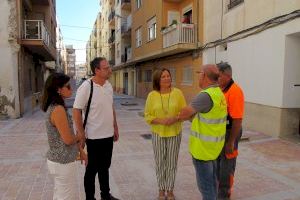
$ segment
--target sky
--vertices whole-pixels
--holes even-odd
[[[86,59],[86,43],[92,31],[93,25],[100,10],[99,0],[56,0],[56,12],[58,19],[58,23],[61,29],[63,37],[63,41],[65,45],[72,44],[76,51],[76,64],[85,63]]]

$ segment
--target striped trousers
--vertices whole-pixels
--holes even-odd
[[[175,178],[176,174],[178,157],[181,140],[182,135],[180,134],[176,136],[170,137],[160,137],[158,134],[154,133],[152,135],[152,141],[153,147],[156,166],[156,173],[159,190],[165,190],[169,191],[173,190],[174,186]]]

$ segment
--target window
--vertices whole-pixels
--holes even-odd
[[[244,2],[244,0],[229,0],[229,4],[227,5],[228,9],[229,10],[235,7]]]
[[[117,58],[121,57],[120,56],[120,45],[118,41],[117,46]]]
[[[140,69],[137,71],[138,75],[138,82],[142,82],[142,70]]]
[[[152,70],[145,70],[144,73],[144,82],[152,82]]]
[[[176,68],[168,68],[171,74],[172,79],[172,83],[173,85],[176,84]]]
[[[137,29],[136,32],[136,47],[140,47],[142,44],[142,38],[141,27]]]
[[[141,1],[143,0],[136,0],[136,9],[139,9],[141,6]]]
[[[148,41],[154,40],[156,37],[156,17],[153,17],[153,18],[149,20],[147,24],[148,24]]]
[[[182,83],[185,84],[192,84],[193,80],[193,71],[191,67],[184,67],[183,70],[183,74]]]

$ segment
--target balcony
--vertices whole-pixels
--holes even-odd
[[[184,1],[185,0],[165,0],[163,1],[174,3],[180,3]]]
[[[121,33],[122,37],[130,37],[131,35],[131,29],[128,29],[127,24],[122,24],[121,29]]]
[[[121,33],[122,37],[130,37],[131,33],[132,19],[131,15],[129,15],[126,20],[126,21],[122,23],[121,28]]]
[[[127,61],[131,60],[132,56],[131,47],[127,47],[127,50],[125,50],[125,54],[122,54],[121,57],[121,61],[122,63],[126,63]]]
[[[33,6],[34,5],[48,5],[46,6],[50,5],[50,0],[31,0]]]
[[[163,38],[163,45],[164,51],[174,51],[174,53],[179,52],[190,50],[196,48],[196,34],[197,36],[196,26],[193,24],[183,24],[179,23],[181,24],[174,24],[162,30]]]
[[[124,63],[127,61],[127,55],[123,54],[121,56],[121,62]]]
[[[115,42],[115,35],[111,35],[108,40],[108,43],[111,44]]]
[[[131,1],[129,0],[121,0],[121,7],[123,10],[127,10],[130,11],[131,9]]]
[[[108,17],[109,25],[111,26],[115,26],[115,11],[113,11],[115,10],[111,11]]]
[[[230,0],[228,6],[227,4],[228,10],[229,10],[235,7],[244,2],[244,0]]]
[[[43,57],[45,61],[48,61],[55,60],[56,56],[56,50],[53,44],[52,44],[50,35],[42,20],[24,20],[23,38],[22,39],[21,44],[25,47],[29,49],[32,53],[37,54]]]
[[[110,66],[114,66],[115,65],[115,61],[116,60],[113,59],[109,60],[109,64]]]

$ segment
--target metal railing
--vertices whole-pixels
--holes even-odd
[[[113,11],[115,10],[111,11],[108,17],[108,20],[109,22],[114,19],[115,15],[115,11]]]
[[[163,37],[163,48],[165,48],[169,47],[173,45],[180,44],[194,44],[196,41],[196,26],[193,24],[183,24],[179,23],[181,24],[175,24],[170,26],[166,28],[162,31]]]
[[[113,35],[109,37],[108,42],[109,44],[114,43],[115,39],[115,35]]]
[[[122,22],[121,27],[121,33],[125,33],[131,30],[132,24],[132,16],[131,14],[127,16],[126,20]]]
[[[128,47],[127,50],[127,60],[131,60],[132,58],[132,51],[131,47]]]
[[[24,20],[24,31],[23,38],[27,40],[43,40],[46,45],[49,46],[50,44],[50,36],[48,31],[44,24],[43,20]]]
[[[109,62],[109,63],[111,66],[115,65],[115,60],[114,59],[110,59]]]
[[[121,0],[121,4],[126,3],[130,3],[132,1],[130,0]]]
[[[244,2],[244,0],[230,0],[228,6],[227,5],[228,9],[229,10]]]
[[[122,54],[121,57],[121,62],[124,63],[127,61],[127,55],[126,54]]]

